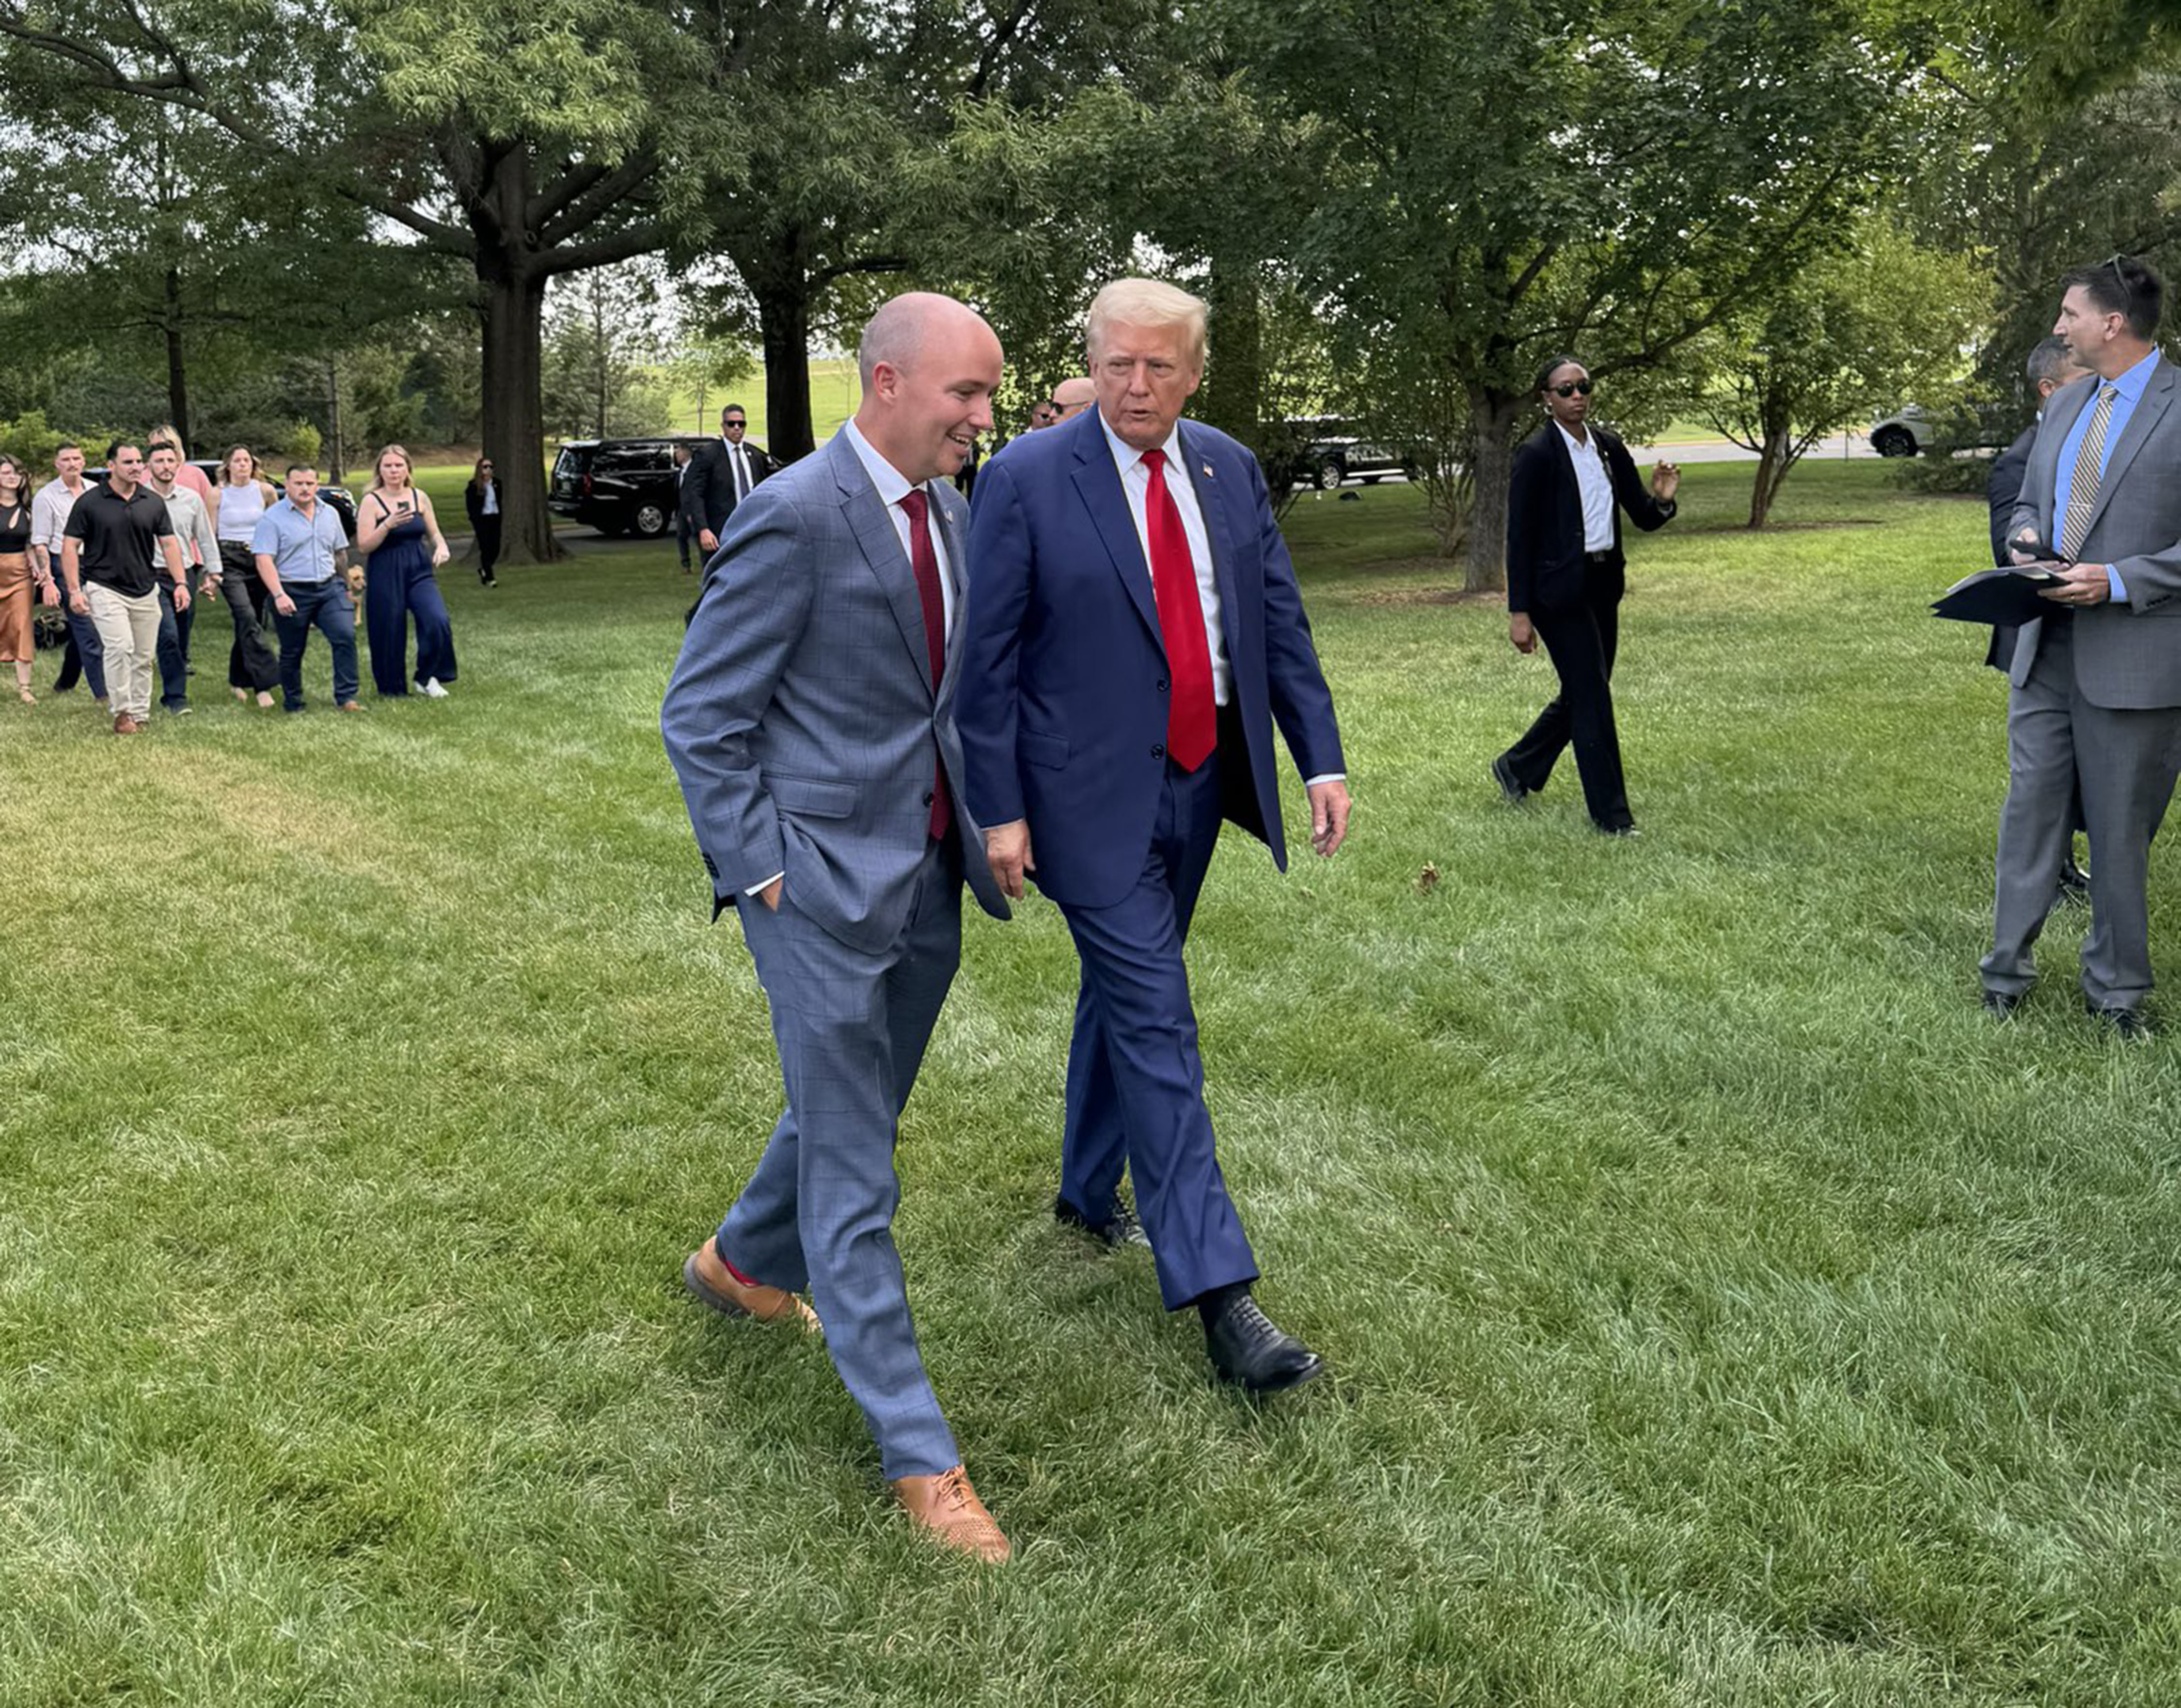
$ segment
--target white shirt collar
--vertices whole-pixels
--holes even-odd
[[[1596,430],[1586,425],[1586,434],[1582,440],[1577,440],[1560,422],[1554,420],[1553,424],[1565,441],[1571,454],[1576,456],[1598,456]]]
[[[1118,466],[1124,471],[1140,462],[1145,453],[1120,438],[1100,411],[1096,412],[1101,428],[1104,433]],[[1179,442],[1179,421],[1178,420],[1162,446],[1169,467],[1179,467],[1181,455]]]
[[[909,481],[873,446],[851,419],[845,423],[842,431],[873,484],[882,502],[891,509],[912,490],[922,490],[921,487]]]

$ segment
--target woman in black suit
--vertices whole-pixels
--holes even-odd
[[[501,549],[504,519],[494,466],[489,457],[480,457],[475,465],[472,478],[465,489],[466,510],[474,533],[481,584],[488,587],[497,586],[494,567]]]
[[[1536,384],[1549,419],[1515,454],[1510,486],[1507,550],[1510,638],[1520,653],[1530,654],[1542,638],[1560,681],[1560,692],[1515,744],[1491,762],[1492,774],[1511,804],[1543,788],[1562,750],[1572,743],[1590,815],[1598,831],[1623,837],[1637,833],[1628,805],[1609,683],[1616,653],[1619,605],[1625,585],[1619,515],[1623,510],[1646,532],[1659,528],[1675,515],[1679,471],[1669,462],[1654,466],[1647,492],[1621,439],[1587,423],[1593,385],[1586,368],[1571,356],[1549,361]]]

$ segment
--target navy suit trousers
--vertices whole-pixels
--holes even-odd
[[[1137,1210],[1153,1248],[1163,1304],[1177,1309],[1211,1289],[1256,1279],[1256,1266],[1217,1160],[1184,955],[1188,926],[1220,832],[1223,762],[1246,765],[1243,752],[1218,750],[1193,773],[1168,761],[1151,843],[1134,887],[1112,906],[1062,908],[1079,950],[1081,979],[1067,1077],[1061,1195],[1090,1221],[1110,1216],[1125,1164],[1135,1181]]]
[[[833,1363],[878,1444],[886,1479],[941,1473],[961,1460],[924,1369],[906,1297],[903,1268],[890,1229],[901,1195],[893,1161],[898,1121],[959,959],[962,869],[957,838],[930,845],[902,934],[876,956],[845,946],[796,907],[791,880],[776,913],[758,898],[741,897],[735,905],[770,1010],[787,1103],[748,1182],[718,1230],[715,1247],[723,1259],[752,1279],[792,1291],[810,1291]]]

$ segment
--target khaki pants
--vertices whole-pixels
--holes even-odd
[[[149,717],[153,666],[160,625],[160,610],[155,594],[126,597],[100,583],[87,583],[84,589],[103,649],[110,710],[117,716],[124,713],[141,721]]]

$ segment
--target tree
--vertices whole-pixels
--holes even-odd
[[[1975,260],[1921,247],[1887,216],[1872,216],[1859,222],[1847,244],[1804,268],[1761,307],[1738,317],[1720,335],[1714,361],[1721,379],[1705,399],[1704,415],[1724,436],[1759,456],[1748,526],[1762,528],[1786,474],[1819,439],[1848,426],[1864,423],[1962,373],[1965,351],[1983,324],[1991,294],[1989,276]]]
[[[705,132],[687,124],[698,103],[689,97],[733,69],[735,18],[716,10],[691,18],[659,1],[571,0],[549,8],[505,0],[457,0],[431,9],[372,0],[307,13],[262,0],[179,0],[152,13],[73,0],[0,0],[0,35],[15,49],[0,70],[198,113],[284,173],[290,210],[307,224],[314,203],[295,197],[320,185],[374,217],[422,256],[450,259],[469,269],[482,323],[483,435],[501,464],[508,556],[517,560],[555,555],[544,504],[540,390],[542,310],[549,280],[658,249],[667,234],[647,196],[666,152],[705,158]]]
[[[1827,0],[1785,8],[1766,0],[1595,0],[1572,7],[1505,0],[1450,0],[1389,6],[1381,0],[1231,0],[1256,47],[1253,71],[1272,99],[1324,126],[1324,174],[1295,250],[1306,285],[1326,305],[1342,362],[1366,400],[1401,395],[1411,369],[1434,369],[1426,397],[1460,400],[1467,412],[1459,462],[1472,481],[1466,584],[1476,590],[1503,585],[1505,500],[1513,435],[1538,364],[1557,351],[1577,350],[1600,379],[1684,361],[1690,343],[1804,265],[1844,218],[1871,202],[1902,153],[1933,44],[1909,8]],[[1459,536],[1455,518],[1441,517],[1443,539]]]
[[[638,263],[593,270],[565,283],[549,298],[544,383],[545,425],[558,435],[606,437],[614,433],[654,432],[665,428],[668,401],[658,373],[671,357],[671,327],[661,323],[665,314],[657,268]]]

